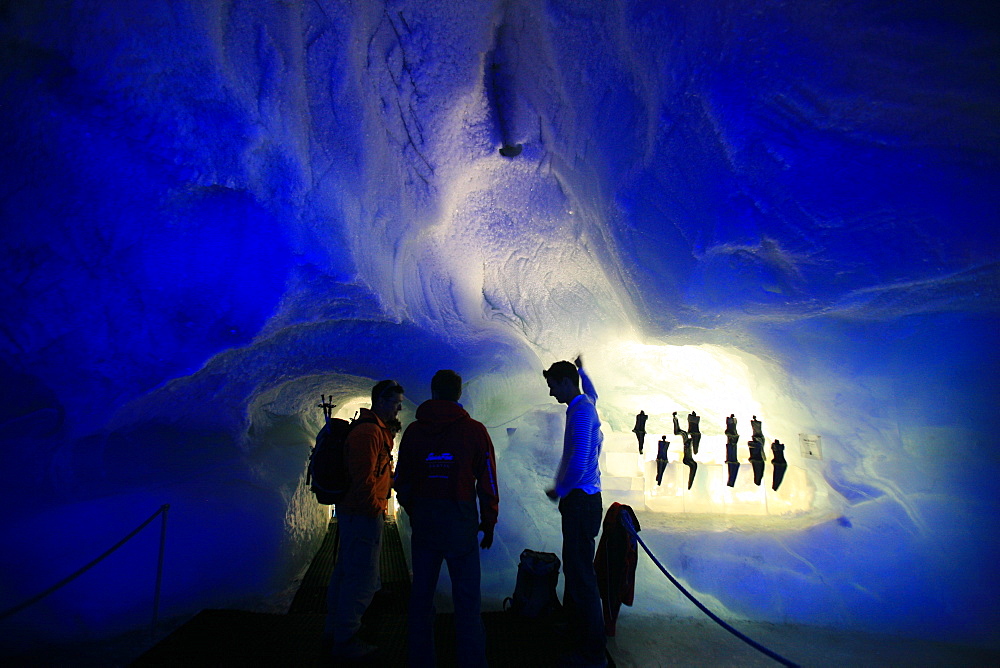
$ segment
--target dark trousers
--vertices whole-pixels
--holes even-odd
[[[340,544],[336,562],[328,589],[328,612],[326,622],[326,632],[336,644],[349,641],[360,629],[362,616],[370,604],[379,586],[379,559],[384,518],[380,515],[374,518],[340,511],[337,516]]]
[[[565,586],[563,603],[570,623],[580,642],[581,651],[589,660],[604,659],[606,642],[602,606],[594,567],[595,543],[602,521],[602,498],[600,492],[587,494],[577,488],[560,500],[559,507],[562,520],[563,546],[562,555],[565,579]]]
[[[442,563],[447,562],[451,582],[456,632],[458,665],[464,667],[486,667],[485,636],[481,615],[481,600],[480,585],[481,575],[478,537],[474,530],[454,530],[449,537],[433,532],[428,536],[417,535],[421,528],[415,525],[411,543],[413,577],[409,607],[408,650],[408,665],[432,668],[436,665],[434,639],[435,610],[433,601]]]

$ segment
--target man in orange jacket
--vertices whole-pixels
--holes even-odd
[[[404,389],[393,380],[382,380],[372,388],[372,409],[362,408],[357,422],[348,434],[346,446],[350,485],[343,501],[336,506],[340,544],[337,560],[328,589],[328,609],[326,632],[332,638],[334,657],[346,659],[359,659],[370,655],[377,649],[355,637],[361,625],[361,617],[371,602],[379,582],[379,558],[383,525],[393,473],[391,452],[395,436],[400,429],[398,414],[401,408]]]

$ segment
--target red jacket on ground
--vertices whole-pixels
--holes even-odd
[[[615,502],[609,508],[604,519],[602,533],[595,557],[594,564],[603,606],[606,636],[615,636],[617,620],[622,603],[631,606],[634,600],[635,574],[637,563],[637,542],[621,524],[621,514],[627,514],[635,530],[640,531],[639,523],[631,507]]]

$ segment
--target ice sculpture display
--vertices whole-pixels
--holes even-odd
[[[921,634],[931,627],[940,638],[998,646],[998,484],[988,472],[998,388],[1000,95],[995,84],[1000,33],[988,2],[823,3],[482,0],[86,2],[43,0],[0,8],[2,40],[2,334],[0,608],[8,609],[72,573],[165,503],[171,506],[163,585],[163,616],[263,600],[286,586],[311,558],[327,519],[303,483],[311,439],[322,424],[321,394],[350,418],[377,379],[394,377],[408,389],[407,422],[438,368],[454,368],[466,379],[465,406],[494,436],[502,488],[496,545],[484,558],[486,603],[509,596],[521,549],[559,551],[558,517],[542,493],[557,464],[563,410],[547,396],[540,369],[582,352],[600,395],[606,499],[635,507],[648,543],[686,584],[727,617]],[[75,583],[1,622],[4,643],[99,638],[135,627],[149,608],[158,537],[144,534]],[[643,564],[634,613],[696,614]],[[632,430],[639,410],[647,416],[643,455]],[[727,416],[743,435],[728,451]],[[656,442],[671,441],[659,472]]]

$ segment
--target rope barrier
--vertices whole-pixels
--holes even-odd
[[[671,575],[653,554],[637,533],[626,513],[621,513],[620,515],[622,525],[637,541],[660,570],[680,592],[710,618],[726,630],[755,649],[761,652],[776,661],[790,668],[799,668],[798,664],[792,662],[748,637],[720,618],[705,606],[686,590],[682,584]]]
[[[37,595],[19,604],[0,613],[0,620],[5,619],[33,605],[79,577],[109,556],[145,528],[159,515],[164,515],[158,563],[156,591],[154,602],[154,608],[153,625],[155,629],[159,599],[166,525],[166,516],[170,504],[164,504],[145,521],[121,540],[98,557],[78,570]]]

